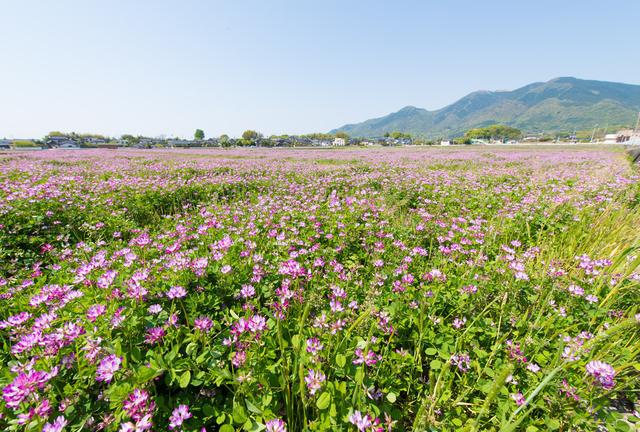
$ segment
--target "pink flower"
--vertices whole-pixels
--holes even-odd
[[[95,322],[98,317],[105,313],[106,309],[107,308],[103,305],[101,304],[97,304],[90,307],[87,312],[87,317],[91,322]]]
[[[205,316],[195,319],[194,324],[194,328],[201,331],[206,332],[207,332],[212,328],[213,324],[212,320],[209,318]]]
[[[161,327],[154,327],[148,329],[145,337],[145,342],[149,344],[153,344],[159,341],[163,338],[165,334],[165,330]]]
[[[371,418],[367,413],[363,416],[360,411],[356,410],[354,413],[349,416],[349,422],[354,425],[355,425],[358,430],[362,432],[369,428],[373,425]]]
[[[586,366],[586,371],[596,379],[595,383],[606,389],[612,389],[615,385],[614,376],[615,378],[616,373],[613,367],[607,363],[600,361],[590,361]]]
[[[511,394],[511,397],[515,402],[518,406],[524,405],[526,400],[525,399],[521,392],[517,392],[519,393]]]
[[[180,428],[180,430],[184,421],[192,417],[192,415],[189,411],[188,405],[181,404],[178,407],[174,409],[169,419],[169,428],[173,430]]]
[[[170,288],[166,295],[169,299],[176,299],[185,297],[187,294],[186,290],[183,287],[179,286],[175,286]]]
[[[122,359],[113,354],[102,359],[97,369],[96,376],[96,381],[103,382],[110,382],[112,379],[115,372],[120,369]]]
[[[61,432],[63,429],[67,424],[67,422],[64,416],[59,416],[51,423],[46,423],[43,427],[42,432]]]
[[[315,395],[316,392],[321,389],[322,385],[326,378],[325,374],[320,371],[316,371],[310,368],[306,377],[305,376],[305,381],[309,390],[311,395]]]
[[[265,423],[266,429],[267,432],[287,432],[286,424],[283,420],[279,419],[273,419],[271,420],[270,420]]]
[[[307,339],[306,344],[307,345],[306,350],[311,354],[315,356],[319,351],[323,349],[323,345],[322,344],[318,338],[312,337],[314,338],[311,338]]]

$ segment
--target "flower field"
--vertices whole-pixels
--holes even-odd
[[[634,430],[639,421],[640,347],[640,177],[621,151],[590,148],[518,149],[401,149],[351,150],[242,150],[56,151],[0,154],[0,429],[6,431],[357,431],[557,431]]]

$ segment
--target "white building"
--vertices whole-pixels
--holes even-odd
[[[341,138],[335,137],[333,141],[333,146],[344,146],[346,145],[346,141],[345,138]]]
[[[441,140],[440,145],[443,146],[447,146],[451,145],[451,141],[449,140]]]

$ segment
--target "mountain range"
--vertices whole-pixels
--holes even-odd
[[[381,136],[388,132],[398,131],[426,137],[452,137],[461,135],[468,129],[496,124],[503,124],[518,128],[525,132],[569,132],[593,128],[597,123],[599,127],[633,125],[640,110],[640,85],[580,79],[572,77],[561,77],[545,82],[533,83],[512,91],[476,91],[445,107],[434,111],[408,106],[388,115],[354,124],[348,124],[331,131],[331,133],[343,132],[355,137],[372,137]]]

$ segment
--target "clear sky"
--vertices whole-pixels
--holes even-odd
[[[125,133],[190,137],[196,127],[204,129],[207,136],[238,135],[250,128],[267,134],[323,132],[342,125],[383,115],[407,105],[437,110],[474,90],[513,89],[529,83],[565,76],[640,84],[640,58],[639,43],[640,0],[424,0],[420,1],[282,0],[175,1],[111,0],[0,0],[0,136],[16,138],[41,137],[51,130],[99,133],[116,136]]]

